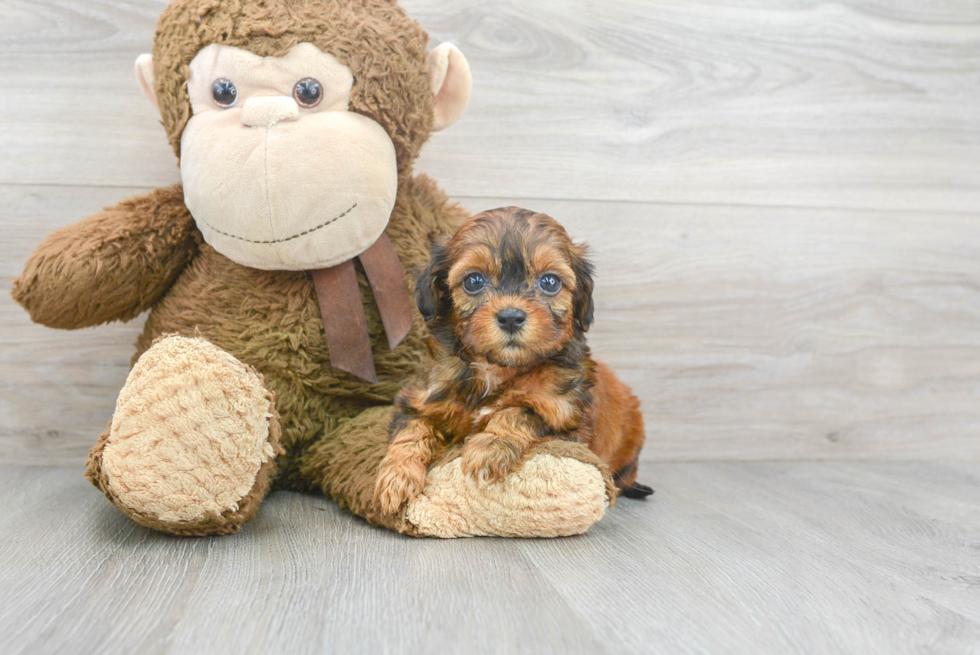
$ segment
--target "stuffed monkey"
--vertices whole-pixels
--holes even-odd
[[[419,381],[433,364],[423,321],[408,300],[416,269],[426,263],[432,238],[452,230],[465,216],[429,178],[413,174],[413,161],[432,131],[447,127],[462,115],[470,98],[470,71],[461,51],[446,43],[429,53],[427,34],[392,0],[174,0],[159,19],[152,55],[141,55],[136,64],[138,82],[156,107],[179,163],[182,183],[128,200],[47,236],[31,255],[12,292],[34,321],[53,328],[74,329],[149,315],[113,418],[90,453],[86,475],[118,509],[143,526],[179,535],[226,535],[253,518],[270,488],[323,492],[368,521],[416,536],[554,536],[584,532],[617,496],[608,470],[583,444],[555,441],[544,443],[506,480],[486,487],[461,474],[458,452],[450,452],[431,466],[424,493],[394,516],[381,513],[373,498],[376,471],[385,452],[393,398],[402,386]]]

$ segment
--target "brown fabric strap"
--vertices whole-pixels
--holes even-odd
[[[413,322],[413,306],[406,281],[404,270],[392,243],[387,235],[383,233],[375,243],[358,257],[362,264],[372,289],[388,339],[390,348],[394,349],[410,332]]]
[[[332,366],[372,383],[378,382],[365,315],[353,259],[339,265],[310,272],[315,288],[323,322]],[[359,256],[372,289],[391,350],[395,348],[410,332],[413,321],[412,304],[402,266],[392,243],[385,233],[376,242]]]
[[[311,272],[325,329],[331,365],[372,383],[378,382],[371,345],[353,259],[336,266]]]

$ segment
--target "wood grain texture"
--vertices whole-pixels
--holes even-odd
[[[155,534],[128,521],[83,480],[79,468],[0,467],[0,651],[7,655],[59,653],[432,653],[759,653],[966,654],[980,652],[980,468],[976,465],[891,463],[651,464],[645,475],[659,490],[648,502],[622,501],[585,536],[558,540],[414,540],[370,527],[322,498],[285,493],[270,496],[257,520],[236,537],[181,539]]]
[[[980,458],[980,256],[980,83],[980,6],[975,3],[850,0],[842,3],[680,2],[628,0],[520,3],[453,0],[407,0],[404,4],[439,41],[453,40],[467,51],[476,75],[476,92],[469,116],[428,145],[420,165],[471,210],[516,203],[549,212],[594,245],[600,278],[593,348],[632,384],[644,402],[649,432],[646,460],[837,458]],[[150,48],[153,26],[164,0],[5,0],[0,7],[0,183],[0,282],[6,289],[41,236],[135,192],[179,178],[157,117],[132,80],[132,59]],[[78,464],[111,414],[141,322],[69,333],[35,327],[5,293],[0,295],[0,462]]]
[[[648,439],[643,455],[646,460],[862,458],[909,459],[980,458],[980,224],[975,216],[884,212],[558,201],[524,202],[561,220],[573,236],[590,242],[597,270],[595,324],[588,337],[597,357],[608,362],[636,390],[643,403]],[[480,210],[517,199],[467,199],[468,206]]]
[[[648,460],[847,458],[924,459],[980,457],[980,223],[970,215],[789,209],[479,198],[462,200],[473,212],[517,202],[558,217],[575,237],[589,241],[598,270],[596,322],[589,336],[596,356],[613,366],[641,397],[649,436],[643,457]],[[142,322],[65,333],[36,326],[4,293],[0,307],[0,462],[78,464],[110,417]],[[13,209],[13,246],[0,255],[0,283],[7,285],[26,255],[47,229],[90,213],[134,190],[49,187],[0,186],[0,204]]]
[[[466,52],[475,74],[475,93],[469,115],[427,147],[421,165],[457,196],[500,196],[676,202],[975,211],[980,201],[980,24],[980,5],[974,2],[871,1],[766,3],[752,0],[649,0],[512,2],[505,0],[407,0],[402,4],[440,41],[453,40]],[[6,0],[0,7],[0,124],[18,127],[0,131],[0,183],[156,186],[174,182],[178,173],[153,109],[140,95],[131,71],[135,56],[150,49],[154,22],[165,0]]]

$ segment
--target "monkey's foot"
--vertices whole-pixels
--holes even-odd
[[[424,492],[408,505],[405,518],[421,535],[446,538],[471,536],[556,537],[583,533],[602,517],[616,497],[616,489],[603,464],[582,444],[552,440],[539,446],[520,468],[493,485],[483,485],[464,473],[460,456],[434,467],[429,472]]]
[[[279,446],[279,424],[272,395],[254,370],[204,339],[169,336],[157,341],[135,364],[119,397],[113,419],[89,456],[87,476],[115,505],[139,524],[162,531],[182,535],[228,534],[235,531],[254,516],[269,487],[270,475]]]

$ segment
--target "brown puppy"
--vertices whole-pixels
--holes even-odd
[[[605,366],[592,360],[584,335],[593,321],[593,267],[586,259],[586,247],[573,243],[562,226],[549,216],[513,207],[488,211],[471,218],[451,237],[435,243],[431,260],[416,284],[416,297],[440,355],[426,387],[407,387],[397,397],[388,451],[379,469],[375,495],[384,512],[392,514],[423,491],[428,465],[448,446],[465,441],[462,459],[462,470],[487,484],[501,479],[515,469],[534,445],[547,438],[582,441],[610,466],[622,494],[638,498],[653,492],[646,486],[635,484],[638,454],[645,438],[638,398]]]

